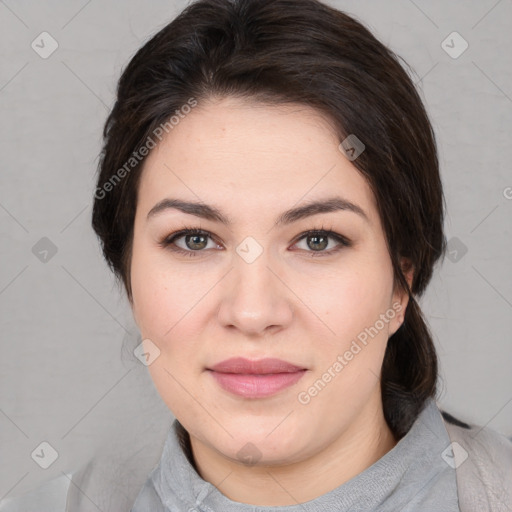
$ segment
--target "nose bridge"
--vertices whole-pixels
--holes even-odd
[[[243,331],[255,333],[262,332],[270,326],[284,326],[291,320],[292,310],[287,293],[287,289],[276,275],[276,271],[269,252],[253,239],[243,241],[237,248],[233,260],[233,270],[229,273],[230,285],[226,289],[219,312],[219,319],[225,326],[232,325]]]
[[[255,293],[260,293],[259,287],[263,288],[269,285],[269,274],[272,274],[268,267],[272,265],[268,237],[264,241],[259,241],[251,236],[247,236],[236,246],[235,250],[236,254],[233,255],[234,273],[236,281],[242,285],[240,288],[244,287],[253,289]],[[238,293],[244,290],[237,290]]]
[[[262,299],[268,299],[275,291],[275,283],[271,283],[275,278],[274,274],[269,270],[271,263],[268,251],[265,251],[253,261],[248,261],[239,256],[235,258],[235,267],[234,271],[235,287],[235,292],[239,299],[243,298],[250,301]]]

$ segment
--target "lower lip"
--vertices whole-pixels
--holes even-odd
[[[296,372],[261,375],[249,374],[244,374],[224,373],[213,371],[210,372],[219,385],[225,390],[234,394],[247,398],[260,398],[273,395],[286,388],[290,387],[301,379],[306,370],[301,370]]]

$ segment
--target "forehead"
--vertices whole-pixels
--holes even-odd
[[[139,185],[138,207],[145,216],[157,202],[168,196],[218,205],[235,220],[245,217],[260,217],[267,213],[277,214],[299,203],[338,195],[360,206],[372,220],[376,215],[374,197],[365,179],[339,149],[339,141],[329,121],[313,108],[297,104],[272,106],[230,98],[222,98],[199,104],[179,120],[146,159]]]

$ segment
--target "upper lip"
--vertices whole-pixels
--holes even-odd
[[[267,358],[256,360],[251,360],[240,357],[227,359],[207,369],[223,373],[246,374],[264,374],[287,373],[295,372],[305,370],[305,368],[295,365],[286,361],[274,358]]]

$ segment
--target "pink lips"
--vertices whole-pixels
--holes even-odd
[[[278,359],[268,358],[253,361],[243,358],[231,358],[215,365],[208,369],[217,382],[224,390],[246,398],[260,398],[272,395],[296,383],[304,374],[306,369]]]

